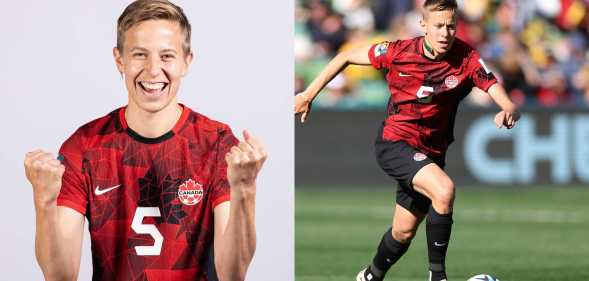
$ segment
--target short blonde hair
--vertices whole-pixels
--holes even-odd
[[[434,11],[444,11],[448,10],[455,11],[458,7],[456,0],[426,0],[423,5],[423,6],[425,10]]]
[[[118,19],[117,32],[117,48],[121,53],[123,52],[124,34],[125,32],[138,23],[149,20],[167,20],[179,23],[181,29],[184,34],[185,39],[183,43],[183,50],[186,56],[191,52],[191,26],[186,16],[180,7],[166,0],[137,0],[127,6]]]

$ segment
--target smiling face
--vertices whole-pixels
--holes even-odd
[[[129,97],[129,110],[137,109],[154,114],[176,104],[176,96],[182,79],[185,75],[192,60],[192,53],[185,54],[183,47],[185,36],[180,26],[177,22],[166,20],[147,20],[135,24],[124,33],[124,39],[122,51],[115,47],[113,51],[118,70],[123,74]]]
[[[455,38],[456,32],[456,16],[455,11],[451,9],[443,10],[429,10],[426,8],[421,22],[421,26],[425,35],[425,39],[434,52],[432,55],[439,56],[446,54],[451,48]]]

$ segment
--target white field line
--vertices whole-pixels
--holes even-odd
[[[580,211],[542,210],[525,210],[507,209],[503,210],[491,209],[464,209],[455,209],[454,214],[454,219],[464,221],[478,221],[501,222],[525,222],[548,223],[589,223],[589,213]],[[373,218],[392,218],[393,212],[393,207],[368,207],[352,206],[348,207],[322,206],[323,207],[308,208],[304,210],[297,211],[298,214],[305,215],[347,216],[361,216]]]
[[[296,275],[296,280],[299,281],[332,281],[351,280],[355,280],[355,276],[339,275],[331,275],[327,276],[323,275],[308,275],[304,274],[306,275]],[[421,281],[425,280],[423,278],[417,279],[412,279],[414,278],[409,279],[405,278],[406,279],[400,279],[400,277],[396,277],[395,280],[398,281]]]

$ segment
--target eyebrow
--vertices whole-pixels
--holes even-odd
[[[134,47],[130,49],[130,52],[136,51],[137,50],[147,52],[147,49],[140,47]]]
[[[130,52],[137,51],[149,52],[148,51],[148,50],[142,47],[134,47],[130,49]],[[173,49],[168,49],[170,48],[162,50],[161,49],[160,53],[169,52],[177,53],[177,51]]]

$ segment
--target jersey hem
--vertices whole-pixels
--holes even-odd
[[[230,201],[230,195],[224,195],[218,198],[213,201],[213,209],[218,206],[218,205],[227,201]]]
[[[82,214],[83,215],[85,215],[86,208],[81,206],[78,204],[66,199],[58,199],[57,202],[57,206],[63,206],[68,207]]]
[[[480,89],[482,90],[488,94],[488,90],[491,89],[489,88],[498,83],[498,81],[494,81],[494,82],[487,86],[486,89]]]

